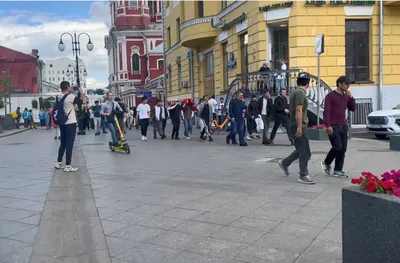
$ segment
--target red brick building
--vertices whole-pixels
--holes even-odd
[[[110,1],[111,25],[109,35],[105,37],[105,48],[107,49],[109,61],[109,86],[114,93],[122,97],[126,104],[130,106],[136,105],[140,102],[135,98],[143,95],[144,91],[147,93],[152,90],[152,102],[155,101],[155,96],[164,94],[162,86],[158,85],[154,85],[154,80],[159,78],[164,72],[162,36],[162,1],[140,0],[142,1]],[[161,80],[158,84],[162,84]]]
[[[10,91],[13,93],[39,93],[38,82],[38,57],[34,54],[30,55],[17,51],[11,49],[0,45],[0,79],[4,78],[8,75],[11,79],[12,86]],[[4,87],[0,87],[0,93],[4,91]]]

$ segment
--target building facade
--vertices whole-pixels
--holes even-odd
[[[122,97],[127,106],[133,106],[137,104],[137,95],[142,94],[145,88],[150,87],[147,84],[163,75],[164,70],[162,40],[162,0],[151,1],[146,0],[140,1],[110,1],[110,9],[112,25],[108,35],[105,38],[105,48],[107,49],[109,61],[109,85],[115,94]],[[158,92],[150,90],[153,98]],[[150,100],[155,101],[155,98]]]
[[[11,49],[0,45],[0,78],[4,78],[6,77],[10,78],[11,84],[11,88],[9,91],[12,93],[39,93],[40,81],[40,72],[39,67],[42,63],[39,59],[37,50],[32,50],[32,54],[27,54],[17,51]],[[4,87],[0,87],[0,93],[4,92]]]
[[[44,81],[54,84],[59,86],[61,81],[69,81],[73,85],[77,85],[76,73],[77,75],[76,66],[76,59],[70,59],[66,57],[62,57],[54,60],[46,60],[43,68],[42,75]],[[79,76],[81,87],[86,94],[87,75],[86,66],[87,66],[85,61],[81,59],[78,60],[79,68]]]
[[[374,110],[381,99],[382,108],[390,108],[399,103],[398,98],[400,94],[400,81],[398,77],[400,58],[400,6],[399,1],[384,1],[383,8],[384,19],[383,30],[383,71],[382,94],[378,91],[379,77],[379,18],[380,10],[378,1],[247,1],[243,0],[229,1],[164,1],[165,31],[166,87],[169,100],[191,97],[193,92],[196,98],[205,95],[223,95],[237,74],[258,71],[264,61],[270,61],[272,70],[279,69],[278,60],[284,58],[289,69],[301,69],[317,76],[318,70],[315,49],[316,34],[325,34],[325,52],[321,55],[320,74],[322,80],[334,89],[336,78],[345,74],[354,81],[351,91],[356,98],[372,98]]]

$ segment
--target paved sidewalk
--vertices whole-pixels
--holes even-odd
[[[24,132],[29,130],[29,128],[24,128],[22,127],[19,129],[3,130],[2,134],[1,132],[0,134],[0,138],[2,138],[17,134]]]
[[[28,139],[22,134],[0,139],[0,259],[1,263],[22,262],[68,262],[157,263],[218,262],[235,263],[242,262],[317,263],[341,262],[341,188],[351,181],[323,176],[319,164],[329,149],[329,142],[312,142],[311,146],[313,153],[309,169],[318,184],[310,186],[297,183],[297,163],[291,167],[292,175],[285,178],[277,165],[277,159],[286,155],[292,150],[285,135],[278,135],[276,140],[277,146],[259,146],[260,141],[250,142],[248,147],[225,145],[223,134],[214,136],[215,142],[202,142],[197,137],[190,140],[153,140],[149,129],[149,142],[139,141],[140,136],[137,130],[128,131],[127,137],[131,146],[131,154],[115,153],[108,150],[109,135],[94,136],[90,131],[86,136],[78,137],[74,153],[74,162],[82,169],[74,175],[52,170],[58,144],[47,131],[33,131]],[[371,140],[353,139],[349,144],[345,169],[356,178],[364,170],[378,173],[392,169],[400,157],[400,153],[388,151],[388,143]]]

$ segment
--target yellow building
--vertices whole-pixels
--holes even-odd
[[[217,96],[223,95],[236,74],[258,71],[264,61],[272,61],[271,69],[279,69],[278,60],[284,58],[289,69],[301,69],[317,76],[317,56],[315,52],[315,37],[319,34],[325,34],[325,51],[321,56],[321,79],[331,87],[335,87],[335,80],[341,75],[346,75],[355,81],[352,91],[356,98],[372,98],[374,108],[377,107],[379,95],[378,89],[379,79],[379,1],[292,1],[288,2],[268,1],[190,1],[164,1],[164,22],[166,87],[169,100],[192,97],[192,91],[195,98],[213,94]],[[383,108],[387,108],[399,103],[400,77],[396,74],[400,73],[400,5],[398,1],[385,1],[383,5],[384,22],[383,27],[383,69],[382,98]]]

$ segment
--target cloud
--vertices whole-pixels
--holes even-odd
[[[108,85],[107,86],[106,82],[98,81],[94,78],[87,78],[86,81],[86,87],[89,89],[103,89],[107,87]]]
[[[88,74],[88,82],[90,78],[92,86],[105,88],[108,77],[108,59],[106,50],[104,47],[104,36],[108,34],[108,27],[110,23],[108,3],[100,2],[93,2],[88,13],[90,17],[83,19],[75,19],[61,18],[49,13],[42,13],[19,10],[12,10],[11,15],[0,17],[0,45],[1,45],[26,53],[30,54],[32,49],[39,49],[39,55],[43,60],[54,59],[61,57],[72,57],[72,48],[71,37],[67,35],[62,36],[66,47],[63,53],[58,50],[58,45],[61,34],[65,32],[73,33],[75,31],[78,33],[85,32],[89,34],[94,45],[93,51],[89,52],[86,48],[88,37],[84,35],[80,35],[81,50],[80,58],[86,61]]]

